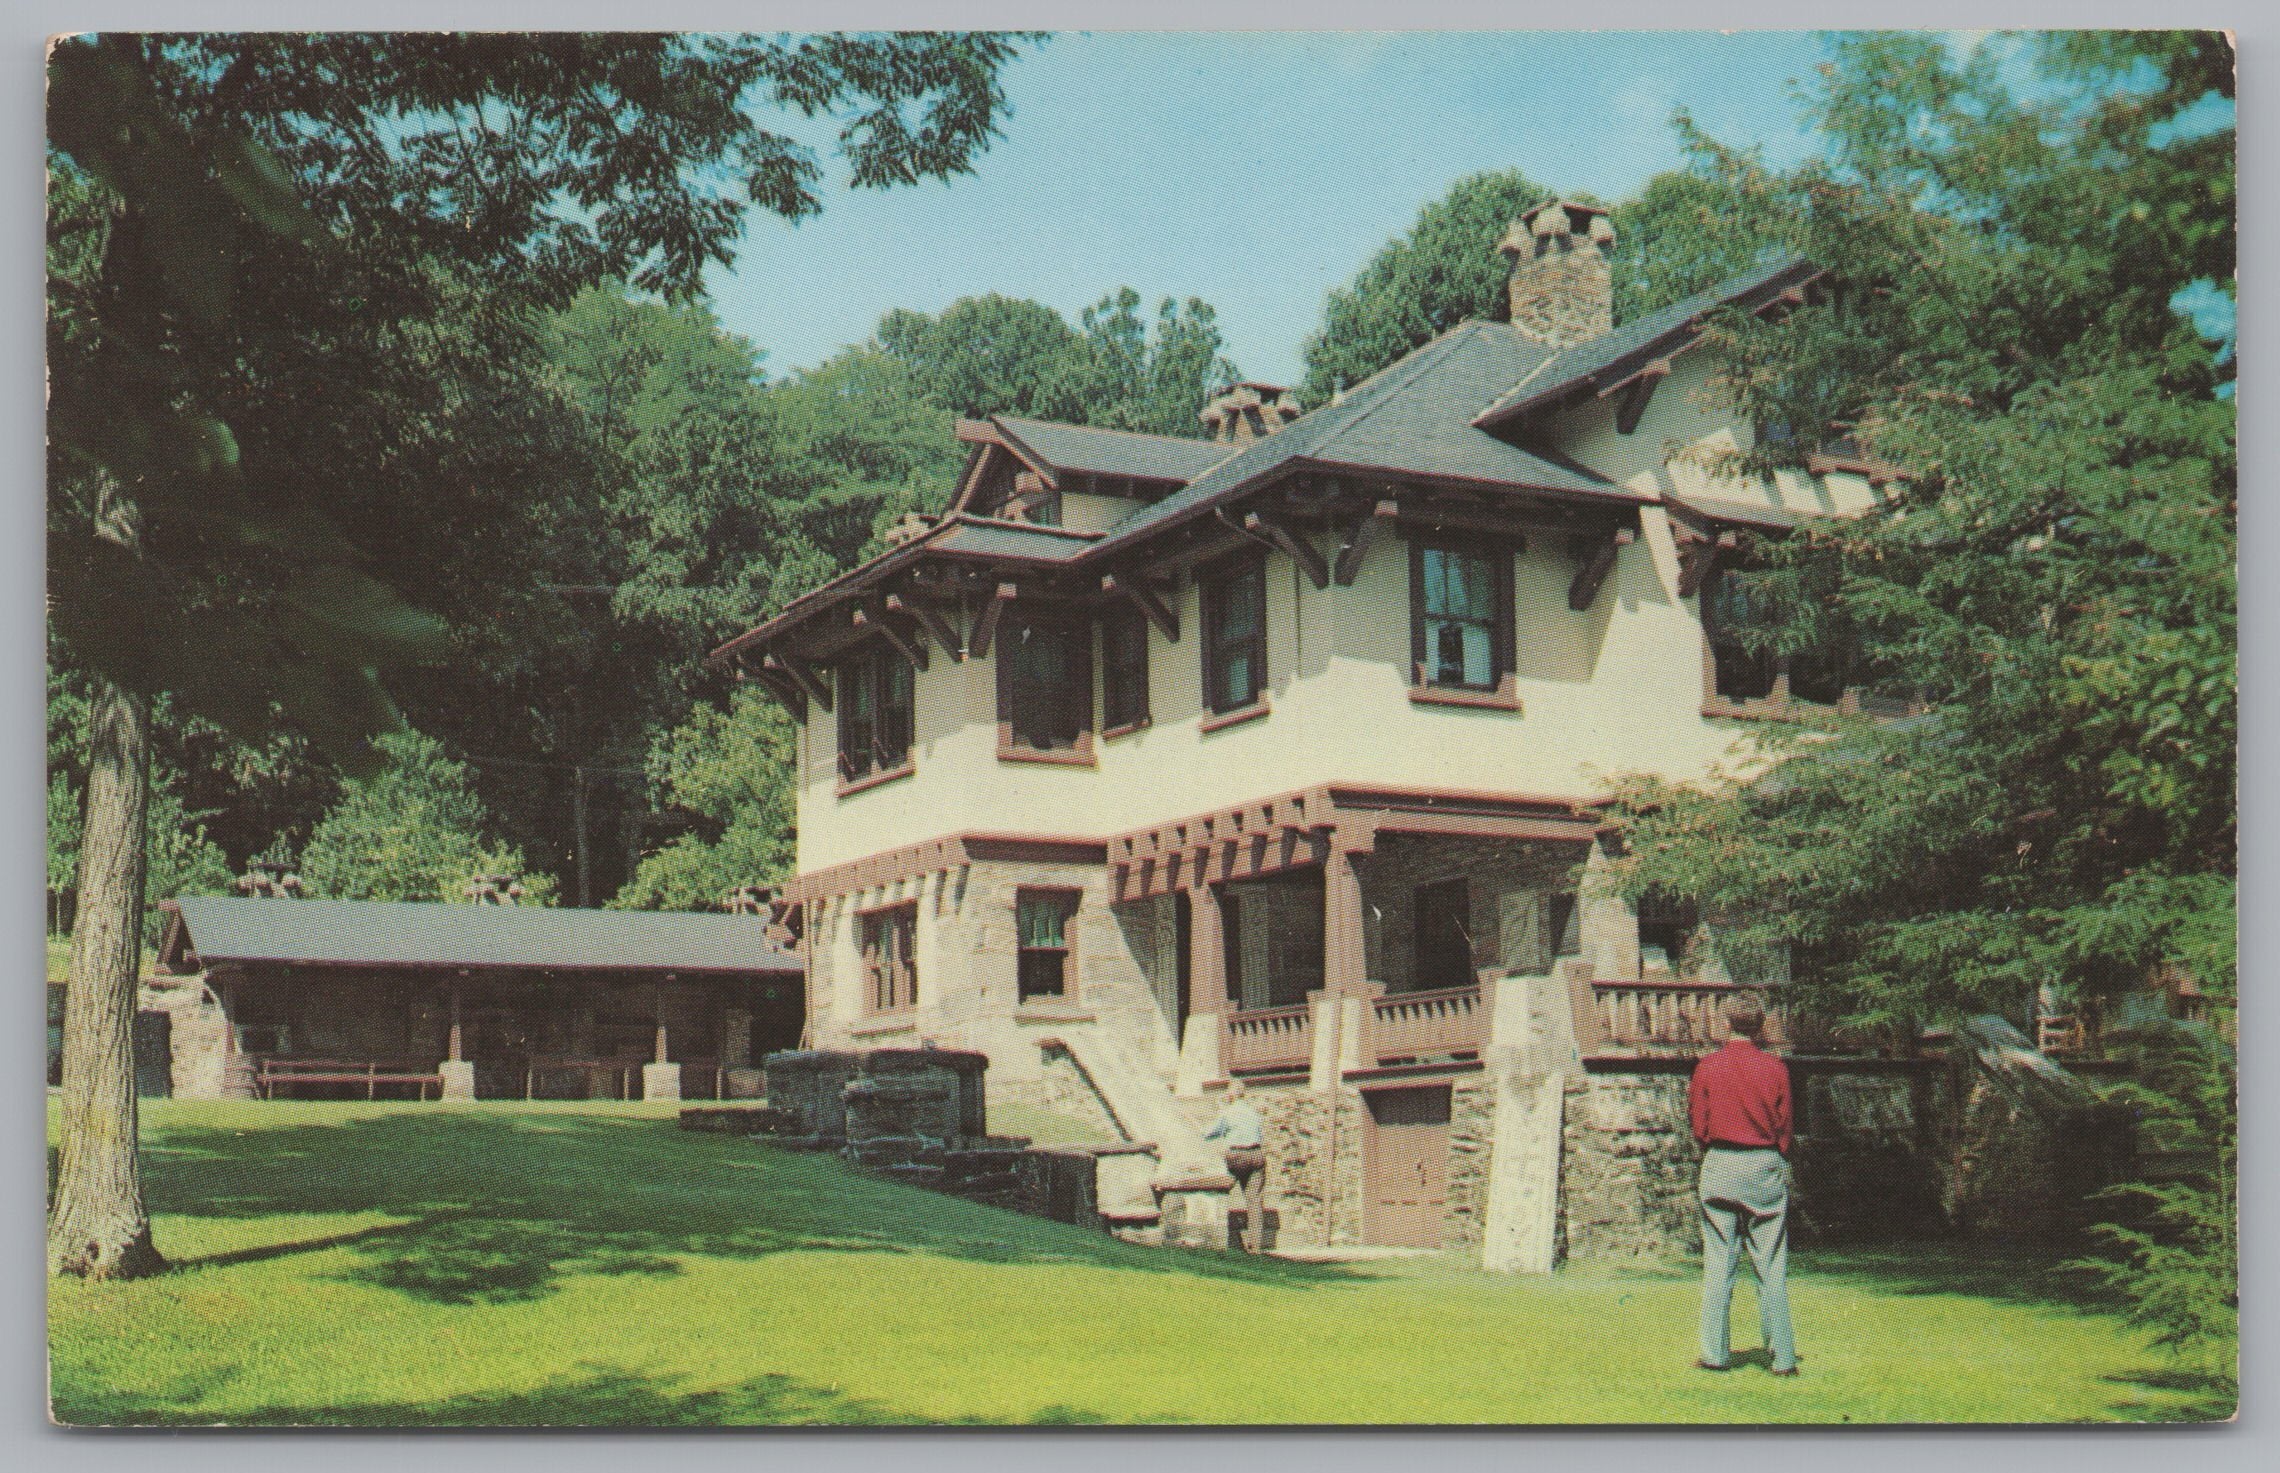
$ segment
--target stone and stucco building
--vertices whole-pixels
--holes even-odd
[[[1285,1240],[1465,1246],[1494,1266],[1539,1268],[1666,1209],[1689,1150],[1670,1092],[1727,997],[1779,975],[1734,975],[1690,915],[1640,914],[1580,882],[1601,856],[1595,806],[1617,772],[1696,778],[1746,753],[1753,722],[1809,705],[1855,709],[1868,700],[1833,662],[1756,657],[1730,636],[1746,608],[1724,576],[1756,538],[1875,505],[1887,468],[1832,455],[1765,477],[1735,471],[1754,431],[1719,403],[1704,317],[1721,309],[1777,316],[1808,305],[1820,272],[1802,259],[1777,260],[1634,323],[1612,321],[1613,230],[1597,208],[1553,202],[1480,247],[1511,258],[1511,321],[1463,323],[1310,414],[1271,385],[1235,384],[1202,411],[1208,439],[1137,435],[999,416],[958,424],[970,453],[949,511],[715,652],[797,716],[799,869],[776,906],[806,965],[807,1045],[828,1050],[935,1045],[987,1054],[992,1094],[1079,1106],[1158,1151],[1157,1195],[1168,1220],[1209,1216],[1220,1179],[1197,1132],[1230,1076],[1255,1083],[1272,1123],[1273,1196]],[[1825,1118],[1895,1131],[1926,1151],[1937,1110],[1915,1062],[1898,1059],[1810,1084]]]

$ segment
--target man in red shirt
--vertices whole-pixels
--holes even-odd
[[[1786,1294],[1787,1245],[1786,1230],[1792,1139],[1792,1107],[1788,1066],[1759,1046],[1765,1015],[1755,1002],[1741,999],[1726,1011],[1730,1041],[1697,1065],[1688,1088],[1692,1133],[1705,1150],[1699,1178],[1705,1275],[1699,1367],[1719,1371],[1728,1370],[1730,1302],[1741,1256],[1746,1253],[1757,1279],[1762,1334],[1776,1375],[1796,1375],[1796,1356]]]

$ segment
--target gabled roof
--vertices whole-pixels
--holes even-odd
[[[1111,529],[1101,547],[1124,546],[1158,527],[1226,499],[1271,472],[1297,464],[1483,483],[1597,499],[1634,502],[1652,500],[1571,463],[1562,463],[1505,442],[1474,427],[1473,420],[1496,395],[1552,358],[1551,350],[1502,324],[1468,320],[1356,386],[1341,399],[1309,413],[1275,434],[1251,442],[1175,495],[1142,510]]]
[[[1175,437],[996,415],[990,421],[1053,469],[1095,474],[1186,483],[1233,453],[1234,447],[1216,441]]]
[[[1585,389],[1614,387],[1699,338],[1702,317],[1724,305],[1756,310],[1805,287],[1820,271],[1801,256],[1776,258],[1592,341],[1558,351],[1502,323],[1465,321],[1340,396],[1274,433],[1239,446],[1001,416],[960,423],[959,438],[1003,445],[1036,467],[1186,483],[1096,537],[1085,538],[960,514],[793,601],[773,619],[715,649],[717,659],[765,640],[915,559],[930,556],[996,557],[1064,564],[1106,564],[1151,537],[1296,470],[1451,483],[1623,508],[1656,502],[1656,493],[1633,491],[1551,450],[1526,448],[1507,438],[1530,413]]]
[[[171,912],[159,959],[161,969],[176,970],[191,951],[201,964],[251,962],[414,967],[581,969],[798,974],[800,963],[768,942],[766,917],[743,914],[673,913],[465,904],[187,896],[165,903]]]
[[[1700,329],[1697,319],[1724,306],[1756,307],[1819,276],[1821,271],[1801,255],[1780,255],[1613,331],[1550,356],[1540,371],[1521,379],[1489,404],[1472,422],[1482,430],[1502,426],[1590,381],[1604,386],[1626,376],[1653,359],[1694,339]]]

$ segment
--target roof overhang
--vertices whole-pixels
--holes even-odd
[[[1491,432],[1506,429],[1535,413],[1587,395],[1605,399],[1648,377],[1669,373],[1671,360],[1698,345],[1706,322],[1719,310],[1735,310],[1758,316],[1780,316],[1807,304],[1816,285],[1828,275],[1825,269],[1801,260],[1632,348],[1589,373],[1571,377],[1547,374],[1545,383],[1533,392],[1494,405],[1472,420],[1473,427]],[[1557,369],[1557,358],[1548,367]]]

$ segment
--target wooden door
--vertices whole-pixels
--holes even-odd
[[[1376,1245],[1440,1248],[1445,1211],[1451,1088],[1443,1085],[1373,1091],[1365,1095],[1371,1119],[1367,1166],[1367,1240]]]

